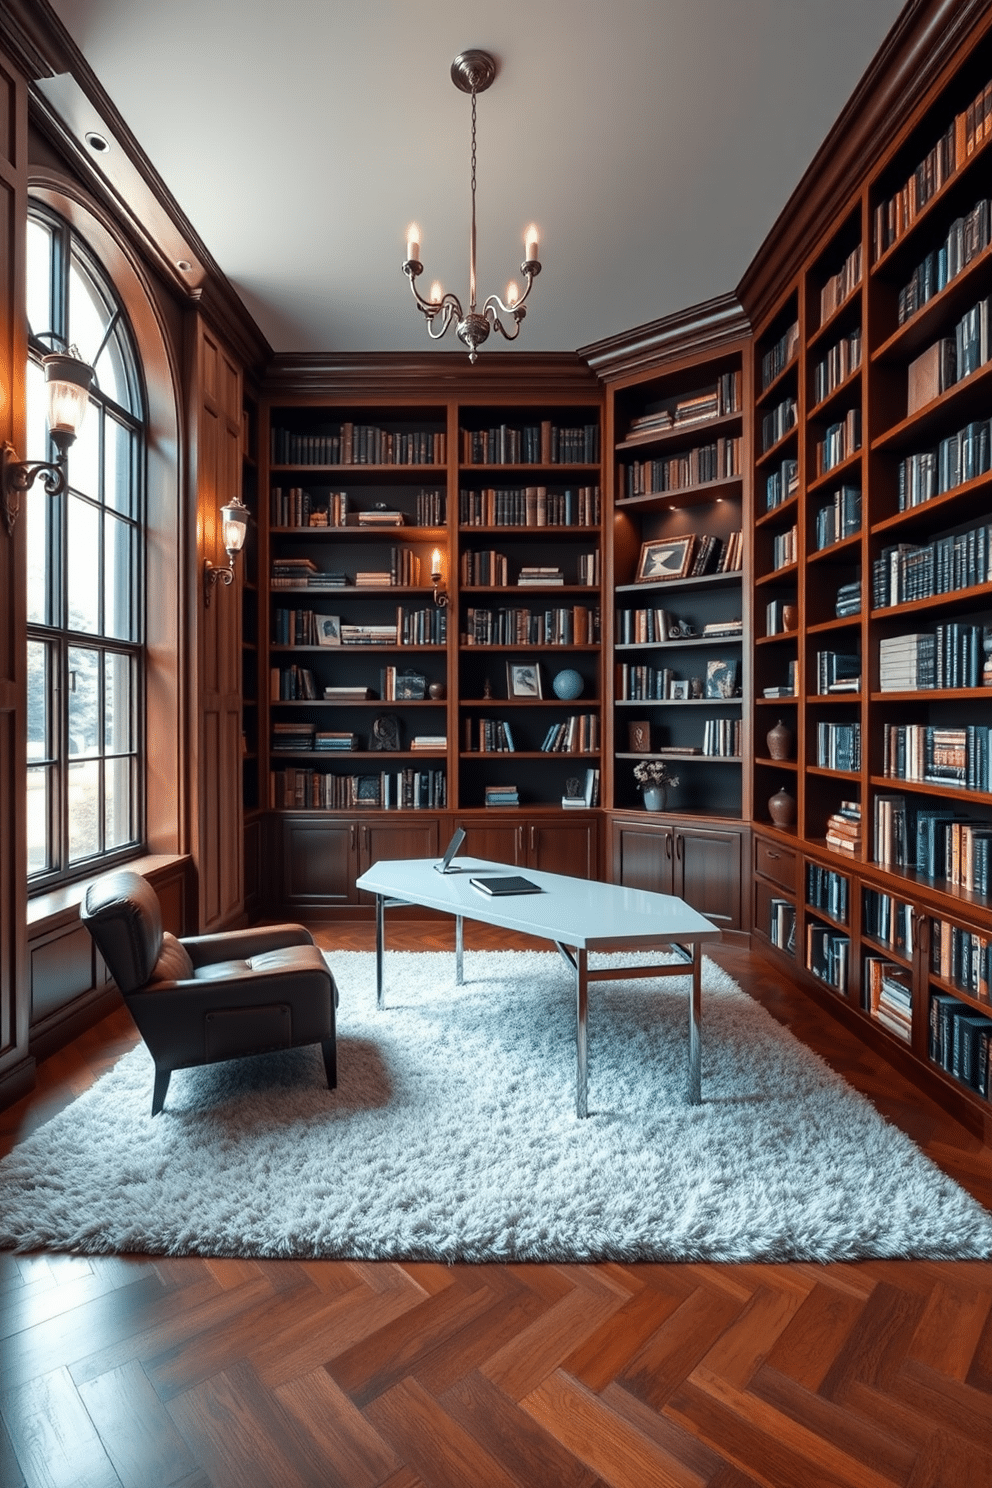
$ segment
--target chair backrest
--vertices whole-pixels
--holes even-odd
[[[121,870],[104,875],[89,886],[80,913],[122,994],[133,992],[147,983],[157,962],[162,944],[162,926],[159,902],[154,890],[140,874],[127,870]]]

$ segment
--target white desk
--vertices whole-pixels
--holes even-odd
[[[542,888],[542,893],[492,898],[470,886],[470,875],[490,873],[521,874],[514,866],[473,859],[456,859],[457,872],[443,875],[434,870],[435,858],[379,861],[357,880],[357,887],[376,895],[376,944],[377,1006],[384,1009],[385,908],[395,905],[418,905],[454,915],[456,928],[456,985],[464,983],[463,920],[467,918],[552,941],[574,972],[576,993],[576,1110],[579,1117],[587,1116],[587,1059],[588,983],[598,981],[684,975],[691,964],[692,978],[689,1012],[688,1098],[691,1105],[701,1102],[701,950],[701,943],[721,940],[721,930],[677,897],[528,869],[522,875]],[[682,955],[683,963],[589,969],[589,951],[623,951],[669,945]]]

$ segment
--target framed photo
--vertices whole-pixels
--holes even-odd
[[[539,699],[543,697],[540,669],[539,663],[517,663],[507,662],[507,696],[511,698]]]
[[[651,753],[652,728],[649,720],[633,721],[628,723],[628,731],[629,753]]]
[[[395,681],[395,700],[421,700],[425,698],[427,685],[426,676],[410,671],[397,674]]]
[[[712,659],[708,661],[705,688],[705,697],[710,698],[734,698],[737,693],[737,660]]]
[[[648,541],[642,544],[635,582],[652,582],[683,578],[688,573],[694,541],[692,534],[677,538]]]
[[[318,644],[322,646],[341,646],[341,622],[339,616],[327,615],[317,615],[316,619]]]
[[[672,680],[670,684],[669,697],[674,700],[688,700],[690,695],[690,684],[688,679]]]

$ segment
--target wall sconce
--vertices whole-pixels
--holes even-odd
[[[77,435],[88,405],[89,393],[95,375],[93,368],[70,352],[52,353],[42,359],[48,393],[48,423],[51,437],[59,452],[58,462],[20,461],[13,445],[6,441],[0,449],[0,489],[8,534],[12,535],[19,510],[21,494],[28,491],[38,476],[42,476],[44,491],[52,497],[60,494],[66,489],[66,455]]]
[[[440,549],[436,548],[432,551],[431,564],[431,580],[433,588],[434,603],[439,607],[446,607],[449,602],[449,597],[446,591],[441,587],[443,579],[442,556]]]
[[[228,586],[234,581],[234,559],[244,546],[250,513],[239,497],[235,497],[221,509],[222,525],[224,545],[230,562],[227,567],[217,567],[208,558],[204,564],[204,605],[208,608],[213,587],[219,580]]]

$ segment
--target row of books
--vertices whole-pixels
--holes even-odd
[[[860,367],[862,358],[862,334],[859,326],[838,341],[813,368],[812,384],[813,404],[817,404],[827,397]]]
[[[655,644],[663,642],[697,638],[695,627],[666,610],[658,607],[618,609],[616,613],[616,639],[619,644]]]
[[[874,254],[877,259],[912,226],[919,214],[955,171],[961,167],[987,137],[992,123],[992,82],[985,85],[945,131],[895,195],[877,204],[873,219]]]
[[[618,663],[616,669],[616,698],[621,701],[690,700],[692,696],[713,699],[729,699],[737,696],[739,691],[737,659],[713,659],[707,660],[705,676],[698,679],[696,693],[692,695],[690,682],[680,678],[672,668],[657,668],[641,663]]]
[[[710,757],[728,757],[739,758],[742,750],[742,724],[740,718],[714,718],[704,723],[702,749],[702,755]]]
[[[861,448],[861,411],[859,407],[851,407],[841,420],[836,421],[826,428],[823,440],[816,443],[815,468],[820,477],[841,464]]]
[[[977,724],[960,727],[914,724],[885,724],[883,730],[883,772],[887,777],[983,792],[992,792],[992,725]]]
[[[274,560],[271,566],[271,588],[276,589],[290,588],[327,589],[347,587],[349,577],[342,571],[322,571],[312,558],[301,558],[281,557]]]
[[[447,784],[445,772],[441,770],[424,770],[408,767],[394,771],[384,771],[374,774],[346,775],[308,768],[286,768],[270,772],[269,804],[272,809],[321,809],[344,810],[359,807],[386,809],[439,809],[447,806]]]
[[[922,504],[986,473],[992,468],[992,431],[989,420],[972,421],[957,432],[942,439],[934,450],[924,451],[904,458],[898,465],[898,504],[900,510],[907,510]]]
[[[797,527],[794,523],[793,526],[785,531],[774,535],[772,545],[772,560],[773,570],[778,570],[795,564],[798,560],[798,544]]]
[[[873,859],[881,867],[910,869],[932,880],[945,879],[948,884],[983,894],[990,892],[989,853],[992,838],[992,822],[958,817],[950,809],[909,806],[904,796],[877,794],[874,803]]]
[[[811,920],[807,926],[807,967],[812,974],[834,990],[842,994],[846,992],[850,949],[849,937]]]
[[[742,374],[739,369],[722,374],[714,384],[695,392],[674,397],[662,406],[631,418],[627,432],[627,440],[641,439],[650,435],[662,433],[674,428],[689,425],[740,412],[742,407]]]
[[[762,417],[762,452],[769,450],[798,424],[798,405],[795,397],[789,396]]]
[[[907,414],[911,415],[975,372],[989,360],[990,351],[989,330],[989,301],[987,297],[976,304],[956,323],[954,337],[944,337],[935,342],[909,364],[907,383]]]
[[[992,626],[982,627],[961,622],[949,622],[936,626],[934,633],[916,633],[879,640],[879,691],[901,691],[992,686]]]
[[[766,476],[766,510],[771,511],[796,495],[799,489],[798,461],[791,457],[783,460],[780,466]]]
[[[540,746],[541,753],[598,753],[601,744],[600,723],[598,713],[574,714],[550,726]]]
[[[945,920],[934,918],[931,922],[931,969],[939,977],[983,998],[988,998],[992,992],[992,940]]]
[[[859,654],[821,651],[816,654],[816,692],[821,695],[840,693],[857,693],[861,688],[861,659]]]
[[[861,726],[859,721],[841,722],[822,722],[817,723],[817,766],[822,768],[851,773],[859,771],[861,767]]]
[[[466,609],[461,644],[467,647],[487,645],[534,645],[563,646],[597,644],[601,637],[601,617],[599,606],[574,605],[536,611],[528,608],[506,607],[495,609],[470,607]]]
[[[459,491],[459,521],[462,526],[479,527],[494,527],[505,526],[539,528],[551,526],[597,527],[601,520],[601,504],[598,484],[561,491],[549,491],[546,486],[531,486],[506,489],[488,488],[479,490],[463,489]]]
[[[810,862],[807,866],[806,899],[809,905],[828,914],[837,922],[847,925],[849,906],[849,879],[832,869]]]
[[[581,464],[598,462],[600,457],[600,434],[598,421],[575,426],[560,426],[547,419],[539,424],[516,427],[505,423],[484,429],[461,429],[461,458],[464,465],[495,464]]]
[[[619,499],[684,490],[706,483],[733,479],[741,476],[742,441],[740,436],[719,438],[710,444],[695,447],[690,450],[646,460],[632,460],[619,465]]]
[[[767,389],[793,360],[797,353],[799,342],[799,324],[797,320],[791,324],[768,350],[761,356],[761,377],[762,391]]]
[[[769,902],[769,936],[773,944],[786,951],[794,954],[796,930],[796,908],[793,902],[782,897],[772,896]]]
[[[295,664],[288,668],[273,667],[270,672],[270,701],[304,700],[319,699],[322,695],[322,689],[319,690],[312,670]]]
[[[862,494],[859,487],[843,484],[834,492],[829,502],[818,509],[815,521],[815,549],[820,551],[860,531],[862,515]]]
[[[907,282],[899,291],[897,308],[898,324],[902,325],[909,320],[990,245],[990,202],[983,198],[967,213],[952,222],[944,242],[936,249],[930,251],[916,267]]]
[[[325,646],[395,646],[401,643],[401,623],[382,623],[346,624],[336,615],[330,615],[310,609],[291,609],[277,607],[273,616],[273,641],[274,645]],[[405,616],[402,634],[404,644],[413,644],[413,640],[407,638],[421,628],[413,616]],[[443,625],[436,627],[436,633],[443,635],[445,629]],[[419,644],[440,644],[444,641],[429,642],[425,640]],[[432,627],[436,623],[427,615]]]
[[[463,587],[510,587],[510,566],[507,555],[496,550],[465,550],[460,559],[460,578]],[[564,586],[566,582],[565,570],[559,565],[540,565],[524,564],[517,567],[515,586],[543,588]],[[600,556],[598,550],[591,553],[575,555],[575,584],[586,587],[596,587],[600,579]]]
[[[862,932],[911,960],[915,947],[914,925],[916,916],[913,907],[889,894],[866,888],[863,896]]]
[[[821,288],[820,301],[820,324],[822,325],[847,301],[861,283],[862,277],[862,247],[859,241],[852,249],[836,273],[829,277]]]
[[[766,603],[766,624],[765,635],[772,636],[787,633],[796,629],[796,618],[797,608],[794,595],[789,599],[777,598]]]
[[[385,465],[400,466],[445,464],[446,458],[446,437],[443,431],[420,430],[406,431],[344,421],[338,425],[329,425],[317,432],[304,432],[273,426],[270,438],[270,456],[273,464],[303,466],[363,465]]]
[[[568,781],[566,793],[561,799],[562,807],[568,809],[579,809],[597,807],[600,803],[600,768],[590,768],[585,771],[584,781],[575,779]]]
[[[865,955],[863,963],[863,992],[870,1015],[889,1031],[906,1043],[912,1041],[912,977],[909,971],[876,954],[870,953]]]
[[[941,1068],[987,1100],[992,1089],[992,1019],[948,993],[933,991],[930,996],[928,1053],[930,1058]]]
[[[924,544],[902,543],[885,547],[872,565],[873,608],[879,609],[927,598],[986,583],[992,570],[992,524],[983,524],[958,533],[948,534]]]

